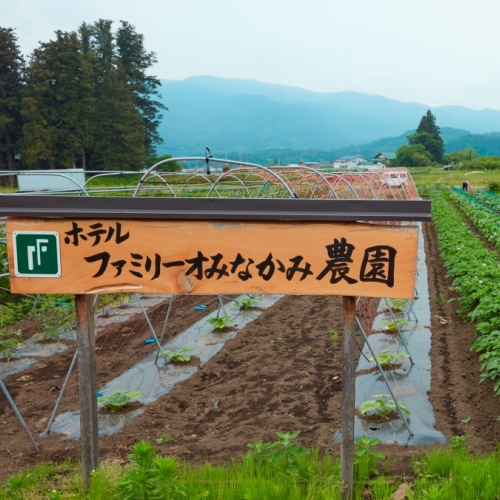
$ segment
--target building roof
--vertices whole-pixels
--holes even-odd
[[[383,156],[388,159],[390,160],[395,159],[396,155],[396,153],[388,152],[380,152],[373,158],[377,158],[379,156]]]
[[[341,160],[345,161],[352,160],[357,158],[361,158],[364,160],[366,160],[366,158],[361,155],[351,155],[349,156],[344,156],[336,159],[335,161]]]

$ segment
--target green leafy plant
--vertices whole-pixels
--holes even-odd
[[[396,333],[403,327],[409,323],[409,321],[403,318],[398,318],[394,321],[388,321],[384,322],[385,328],[387,330],[392,333]]]
[[[130,293],[121,292],[110,294],[103,294],[99,295],[99,299],[97,305],[96,303],[96,308],[108,306],[115,307],[119,307],[128,304],[130,297]]]
[[[99,405],[102,405],[107,408],[111,411],[116,411],[121,409],[127,405],[130,400],[140,397],[142,394],[138,391],[132,391],[128,392],[121,390],[115,390],[108,395],[98,396],[97,399]]]
[[[376,465],[378,461],[385,458],[384,454],[374,449],[375,446],[379,444],[380,440],[377,438],[370,438],[364,434],[362,437],[354,441],[355,446],[354,457],[354,466],[360,469],[366,470],[369,474],[378,475],[379,471]]]
[[[429,485],[426,489],[422,487],[422,494],[421,498],[427,500],[444,500],[449,498],[445,490],[445,486],[433,483]]]
[[[489,190],[496,193],[500,193],[500,182],[496,180],[491,180],[487,182],[487,186]]]
[[[481,204],[468,196],[457,193],[449,195],[453,205],[447,200],[448,196],[441,190],[434,189],[430,191],[433,207],[433,219],[439,240],[440,254],[445,261],[448,276],[453,278],[452,287],[460,302],[459,312],[465,315],[469,321],[476,323],[477,340],[470,347],[478,353],[482,371],[481,380],[491,379],[493,383],[493,391],[500,396],[500,291],[497,286],[500,279],[499,253],[488,249],[478,235],[471,231],[468,224],[464,223],[464,213],[483,236],[493,245],[500,249],[499,214],[494,212],[500,207],[498,196],[479,192],[474,194]],[[494,211],[490,210],[483,205],[491,206]]]
[[[467,451],[467,443],[469,439],[469,435],[465,435],[461,436],[452,436],[451,440],[450,441],[450,447],[454,452],[459,453],[466,453]]]
[[[177,351],[163,350],[162,352],[165,356],[169,357],[171,361],[175,363],[180,362],[185,362],[189,361],[192,357],[186,353],[192,351],[195,349],[188,347],[183,347]]]
[[[186,491],[184,485],[179,483],[178,463],[176,459],[168,456],[162,457],[157,456],[156,452],[152,444],[142,441],[138,441],[133,445],[132,452],[128,457],[132,463],[130,468],[124,474],[117,486],[120,499],[125,500],[148,499],[173,499],[186,498]]]
[[[67,330],[73,327],[75,319],[75,312],[72,302],[72,298],[67,295],[47,295],[36,302],[32,312],[31,317],[41,325],[41,332],[35,335],[42,340],[49,338],[59,341],[62,333]]]
[[[339,340],[339,335],[337,331],[332,331],[329,333],[331,340],[335,342]]]
[[[293,432],[275,432],[280,440],[273,442],[264,442],[261,440],[254,443],[248,443],[247,446],[252,450],[243,458],[253,460],[259,463],[266,462],[276,465],[284,462],[285,472],[295,475],[298,471],[298,465],[295,459],[308,455],[309,451],[297,444],[291,442],[299,436],[300,430]]]
[[[471,417],[469,416],[467,417],[466,417],[462,419],[461,418],[461,422],[465,424],[466,425],[468,425],[471,420]]]
[[[23,344],[22,334],[20,330],[14,330],[11,328],[2,328],[0,331],[0,356],[10,362],[12,355],[16,353],[18,348]]]
[[[402,312],[407,302],[405,299],[390,299],[389,302],[390,307],[393,312]]]
[[[396,402],[392,398],[390,395],[382,394],[374,395],[373,394],[374,400],[368,400],[362,403],[359,408],[362,415],[369,416],[373,416],[375,415],[384,418],[388,418],[391,414],[397,410]],[[402,411],[408,415],[411,413],[403,404],[402,402],[398,400],[398,404]]]
[[[174,437],[170,434],[163,434],[161,437],[156,439],[156,443],[159,444],[164,444],[175,441]]]
[[[393,365],[402,359],[409,358],[409,354],[402,352],[393,352],[389,349],[382,349],[373,357],[369,357],[370,361],[375,362],[375,357],[381,366],[386,368]]]
[[[255,307],[261,302],[257,299],[256,299],[248,297],[249,298],[245,298],[235,301],[234,304],[236,306],[243,310],[244,310],[248,309],[252,307]]]
[[[213,326],[215,330],[222,330],[227,327],[232,325],[233,323],[233,318],[229,315],[228,314],[218,317],[208,318],[207,321]]]

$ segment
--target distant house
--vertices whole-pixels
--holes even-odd
[[[341,169],[360,168],[360,164],[367,161],[367,159],[360,155],[356,155],[352,156],[346,156],[338,158],[333,161],[333,167],[336,169]]]
[[[388,165],[390,161],[395,159],[396,155],[395,153],[394,153],[381,152],[376,155],[375,155],[374,159],[383,163],[387,166]]]
[[[386,168],[386,164],[385,164],[380,161],[376,159],[371,159],[373,160],[368,160],[359,164],[358,167],[364,169],[371,171],[375,170],[384,169]]]

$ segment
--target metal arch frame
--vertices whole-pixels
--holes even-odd
[[[283,180],[267,168],[260,165],[246,162],[239,162],[231,160],[227,160],[218,158],[210,158],[210,162],[214,162],[234,165],[255,168],[267,172],[278,180],[285,188],[292,198],[295,198],[294,194],[287,185],[283,183]],[[160,165],[176,161],[205,161],[208,159],[204,157],[177,157],[163,160],[150,167],[143,175],[138,184],[134,192],[133,197],[137,196],[140,188],[150,173],[154,171]],[[207,197],[209,197],[218,181],[228,173],[224,173],[214,182],[212,182],[202,174],[197,174],[206,179],[208,183],[212,185],[212,187],[207,194]]]
[[[276,179],[286,189],[291,198],[296,198],[295,194],[290,188],[283,180],[280,176],[273,172],[269,169],[260,165],[249,163],[237,162],[228,160],[216,159],[211,159],[211,161],[215,161],[220,162],[233,164],[246,167],[255,168],[262,171],[266,172]],[[233,171],[229,171],[224,173],[218,177],[209,193],[208,193],[207,197],[209,196],[215,187],[216,184],[223,178],[227,176],[227,175]]]
[[[121,173],[119,172],[111,172],[107,173],[100,173],[95,175],[91,177],[85,182],[84,187],[88,187],[86,186],[93,180],[98,177],[111,176],[121,175]]]
[[[373,178],[370,174],[370,172],[358,172],[358,176],[362,178],[365,183],[368,187],[369,190],[372,194],[374,200],[378,199],[377,194],[373,188],[373,182],[374,182]]]
[[[137,185],[133,194],[133,197],[136,197],[140,188],[150,173],[155,170],[158,166],[175,161],[179,160],[196,159],[196,160],[205,159],[200,157],[192,158],[179,157],[177,158],[169,158],[156,163],[147,170],[146,171],[140,179]]]
[[[370,184],[366,179],[364,173],[359,172],[355,172],[354,175],[361,178],[366,185],[367,185],[373,196],[373,199],[377,199],[377,196],[375,192]]]
[[[244,173],[249,175],[247,176],[253,175],[251,174],[258,176],[261,180],[261,186],[257,193],[257,196],[252,197],[252,199],[260,198],[260,195],[265,187],[267,186],[271,177],[278,180],[278,184],[274,185],[279,185],[285,188],[288,192],[292,192],[291,191],[284,181],[278,177],[274,174],[270,176],[265,176],[258,170],[265,170],[263,169],[256,169],[253,167],[248,168],[245,167],[241,168],[237,168],[224,173],[214,182],[212,189],[209,194],[209,196],[213,190],[217,191],[217,187],[219,183],[223,178],[227,178],[234,177],[241,182],[245,183],[245,179],[236,176],[236,173]],[[248,189],[245,185],[245,188],[248,193]]]
[[[177,197],[174,190],[173,189],[169,183],[157,172],[152,172],[151,175],[151,177],[155,177],[159,178],[170,191],[173,196],[173,197]],[[145,183],[144,180],[140,186],[141,187],[145,186]],[[136,191],[134,191],[133,197],[136,197]]]
[[[329,177],[333,177],[340,178],[341,182],[342,182],[346,183],[353,192],[357,194],[356,190],[354,188],[348,180],[341,175],[336,173],[332,174],[328,174]],[[336,199],[344,199],[342,198],[336,197],[338,198]],[[349,175],[352,175],[350,172]]]
[[[212,187],[207,195],[207,198],[214,191],[219,195],[217,196],[221,197],[220,194],[217,189],[217,184],[218,186],[219,182],[223,177],[234,178],[235,182],[237,182],[241,185],[243,190],[251,197],[250,194],[249,190],[246,184],[245,185],[245,180],[238,176],[234,175],[234,172],[240,171],[238,170],[234,170],[227,172],[229,174],[233,174],[231,175],[225,175],[226,173],[224,173],[222,177],[221,175],[217,180],[212,186]]]
[[[367,172],[361,172],[359,173],[365,180],[370,186],[371,191],[373,192],[376,199],[378,199],[377,196],[376,192],[374,190],[374,185],[377,186],[379,181],[377,177],[373,171],[369,171]]]
[[[317,175],[324,180],[329,189],[336,199],[338,199],[338,197],[335,192],[333,188],[324,175],[320,172],[310,167],[304,166],[299,166],[299,168],[291,170],[297,172],[297,170],[304,170],[314,175]],[[282,172],[286,172],[286,167],[278,167],[276,168],[280,168],[280,173]]]

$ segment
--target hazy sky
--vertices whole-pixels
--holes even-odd
[[[500,1],[493,0],[302,0],[139,0],[3,0],[0,10],[0,26],[15,28],[22,52],[28,54],[42,42],[53,39],[54,30],[73,31],[83,22],[91,23],[101,18],[128,22],[144,35],[147,50],[156,52],[159,63],[151,70],[158,78],[180,80],[195,75],[250,79],[299,87],[322,92],[349,90],[381,95],[402,101],[412,101],[433,106],[456,104],[476,109],[489,108],[500,109]]]

